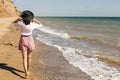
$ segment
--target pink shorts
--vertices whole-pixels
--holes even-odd
[[[26,51],[24,50],[28,50],[31,51],[35,49],[35,46],[34,41],[32,35],[27,36],[21,35],[19,43],[19,50]]]

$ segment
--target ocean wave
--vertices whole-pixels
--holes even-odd
[[[46,33],[53,34],[59,36],[63,38],[69,38],[69,34],[64,32],[57,31],[54,29],[52,29],[46,26],[44,26],[37,29]]]
[[[70,39],[81,40],[94,41],[92,42],[104,43],[105,39],[98,37],[94,37],[82,36],[76,36],[70,35],[70,37],[69,35]]]
[[[101,62],[98,58],[94,57],[89,58],[82,55],[81,54],[82,51],[80,49],[79,51],[71,48],[64,48],[64,49],[61,47],[57,46],[59,50],[63,52],[63,56],[68,60],[70,64],[74,65],[74,66],[79,68],[83,71],[90,75],[94,80],[119,80],[120,76],[120,72],[115,68],[108,65],[102,61]],[[84,54],[83,52],[82,54]]]
[[[104,43],[105,41],[105,39],[100,37],[95,37],[81,36],[71,35],[65,32],[56,31],[55,29],[52,29],[48,27],[45,26],[37,29],[43,32],[51,34],[56,35],[63,38],[77,40],[84,40],[98,43]]]
[[[67,32],[59,31],[55,29],[53,29],[49,27],[45,26],[39,28],[37,29],[43,32],[51,34],[56,35],[63,38],[77,40],[84,40],[94,42],[100,43],[104,43],[105,41],[105,39],[101,37],[97,37],[83,36],[71,35],[68,33]]]
[[[82,52],[85,52],[81,49],[77,49],[68,47],[58,46],[58,45],[47,42],[46,42],[38,37],[37,39],[48,45],[50,45],[59,49],[63,54],[63,55],[68,62],[74,66],[79,68],[80,69],[84,72],[88,74],[95,80],[119,80],[120,78],[120,71],[113,67],[108,65],[109,64],[107,64],[104,62],[108,60],[109,61],[112,59],[103,57],[95,56],[93,58],[93,55],[84,55],[86,54]],[[105,61],[101,61],[104,59],[105,59]]]
[[[111,53],[115,53],[114,55],[118,53],[116,52],[120,52],[115,49],[111,45],[107,45],[106,47],[107,42],[106,44],[106,39],[100,37],[94,38],[95,37],[78,36],[74,36],[70,35],[67,33],[62,32],[58,31],[58,33],[56,30],[48,28],[49,27],[43,27],[38,29],[41,31],[46,33],[38,34],[37,39],[38,40],[48,45],[54,46],[55,47],[59,49],[63,54],[63,55],[68,62],[74,66],[79,68],[80,69],[84,72],[88,74],[95,80],[119,80],[120,78],[120,70],[119,70],[115,67],[108,64],[105,62],[111,63],[115,65],[120,65],[120,60],[116,58],[107,55],[107,54],[111,55]],[[75,47],[79,43],[81,39],[81,43],[78,45],[80,49],[71,47],[71,45],[67,46],[65,45],[71,44],[77,40],[77,44],[73,44]],[[92,44],[91,42],[99,43],[100,45],[96,44]],[[99,55],[100,54],[105,54],[104,56]],[[102,44],[104,43],[105,45],[102,45],[101,47],[101,42]],[[90,41],[90,43],[87,42],[87,44],[86,41]],[[64,40],[63,38],[68,38]],[[68,40],[69,38],[70,40],[70,41]],[[83,43],[85,43],[86,44],[82,44]],[[49,34],[44,34],[47,33]],[[52,34],[54,35],[49,35]],[[58,36],[53,36],[56,35]],[[48,37],[43,37],[46,36]],[[62,40],[61,38],[62,36]],[[96,55],[97,53],[98,55]],[[58,42],[59,41],[61,42]],[[67,43],[69,44],[66,44]],[[104,49],[106,50],[103,50]]]
[[[85,54],[81,54],[84,56],[90,58],[97,58],[102,61],[114,66],[119,66],[120,68],[120,59],[112,57],[113,56],[105,56],[97,55]]]
[[[109,47],[113,48],[114,49],[120,49],[120,41],[116,39],[116,41],[113,40],[115,39],[110,39],[102,37],[97,37],[85,36],[81,36],[69,35],[69,38],[75,40],[79,40],[88,41],[99,44]]]
[[[110,41],[114,39],[109,39],[103,36],[100,37],[98,34],[96,35],[91,36],[89,35],[89,36],[82,36],[82,35],[72,35],[66,32],[60,31],[59,30],[53,29],[47,26],[43,26],[43,27],[38,28],[38,30],[39,30],[46,33],[52,34],[61,37],[61,38],[72,39],[72,40],[83,40],[83,41],[89,41],[89,42],[98,43],[98,44],[104,44],[104,45],[108,45],[109,47],[112,47],[112,48],[120,48],[119,44],[116,44],[117,41]],[[97,36],[98,35],[98,36]]]

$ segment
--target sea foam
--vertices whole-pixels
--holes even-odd
[[[59,46],[51,43],[50,42],[46,42],[46,40],[39,38],[39,35],[36,39],[48,45],[50,45],[59,49],[63,54],[63,55],[68,62],[74,66],[77,67],[82,70],[82,71],[86,73],[92,77],[92,79],[97,80],[119,80],[120,78],[120,70],[119,72],[116,68],[112,67],[101,61],[97,58],[89,58],[82,55],[83,54],[85,54],[81,52],[84,52],[80,49],[76,49],[68,47]]]
[[[48,45],[50,45],[59,49],[63,54],[63,55],[68,62],[74,66],[79,68],[80,69],[84,72],[91,76],[93,78],[91,79],[98,80],[119,80],[120,78],[120,71],[113,67],[108,65],[104,62],[100,61],[97,57],[95,58],[96,57],[91,57],[89,58],[84,56],[84,54],[86,54],[84,50],[80,48],[80,49],[73,48],[69,47],[65,47],[65,46],[58,45],[50,41],[55,41],[51,38],[57,39],[55,38],[58,38],[53,36],[54,35],[58,36],[62,38],[69,39],[69,35],[66,33],[61,32],[57,32],[53,29],[52,29],[45,27],[46,28],[42,27],[38,29],[41,31],[49,34],[53,34],[52,35],[52,37],[49,36],[44,38],[45,35],[42,36],[41,34],[38,34],[36,39]],[[96,53],[96,50],[91,50],[93,51],[87,51],[89,52]],[[97,53],[99,53],[98,51]]]
[[[65,38],[69,38],[69,34],[67,33],[62,32],[58,32],[53,29],[48,28],[50,27],[44,26],[37,29],[46,33],[48,33],[59,36]]]

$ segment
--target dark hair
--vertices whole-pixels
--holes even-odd
[[[24,25],[29,25],[31,21],[25,20],[22,21],[26,24]]]
[[[31,20],[34,18],[34,14],[30,11],[28,10],[23,11],[20,15],[20,16],[23,20],[23,21],[26,25],[30,24]]]

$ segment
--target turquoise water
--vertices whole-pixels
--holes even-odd
[[[34,32],[37,36],[36,38],[41,41],[49,45],[51,45],[58,48],[61,52],[62,51],[64,57],[68,60],[70,64],[75,65],[73,66],[78,67],[85,72],[92,76],[93,79],[98,80],[119,80],[120,74],[120,69],[115,67],[108,66],[105,61],[114,63],[118,65],[120,64],[120,18],[118,17],[36,17],[43,23],[44,27],[40,28]],[[110,74],[115,74],[111,76]],[[102,75],[103,77],[103,78],[101,77]],[[115,76],[118,75],[117,77]],[[102,58],[102,62],[101,60]],[[92,61],[92,65],[91,63]]]

